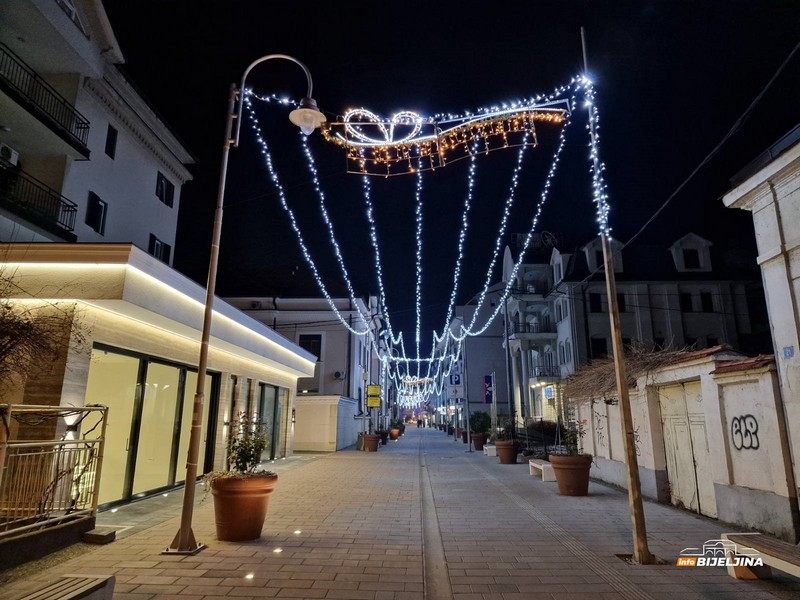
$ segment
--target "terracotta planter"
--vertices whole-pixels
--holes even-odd
[[[400,431],[401,431],[399,427],[394,427],[390,429],[389,434],[391,440],[397,440],[400,436]]]
[[[464,433],[464,429],[461,427],[457,427],[456,430],[456,437],[461,438],[463,438],[462,437]]]
[[[471,437],[474,448],[477,451],[482,451],[488,437],[488,434],[484,433],[472,433]]]
[[[386,445],[388,441],[389,434],[389,430],[382,430],[377,432],[377,433],[380,437],[381,443],[381,445]]]
[[[363,434],[364,442],[364,451],[369,452],[377,452],[379,443],[381,438],[380,434]]]
[[[500,464],[516,464],[519,445],[517,440],[496,440],[495,444],[496,448],[496,452],[499,459]]]
[[[270,495],[276,486],[278,478],[277,475],[271,477],[257,476],[239,478],[233,477],[223,477],[212,480],[211,489],[214,500],[215,518],[217,537],[220,541],[240,541],[256,539],[260,537],[268,506]]]
[[[558,484],[559,494],[570,496],[583,496],[588,494],[589,474],[592,462],[592,455],[564,455],[550,454],[549,459],[551,464]]]
[[[461,434],[461,438],[463,443],[468,443],[468,434],[467,430],[462,430]]]

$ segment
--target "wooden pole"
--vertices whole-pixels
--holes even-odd
[[[655,560],[648,547],[639,474],[632,415],[624,359],[613,263],[613,256],[608,235],[604,231],[600,236],[602,244],[614,362],[623,436],[627,482],[632,529],[633,545],[633,561],[641,564],[653,564]],[[588,66],[585,31],[582,26],[581,33],[585,73],[588,73]],[[590,118],[590,134],[594,146],[596,135],[594,120]],[[594,169],[597,174],[600,167],[598,154],[593,152]]]

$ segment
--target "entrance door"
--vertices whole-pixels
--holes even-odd
[[[262,455],[262,461],[274,460],[278,453],[276,424],[279,423],[279,413],[278,388],[262,383],[259,386],[259,399],[258,418],[267,434],[269,441]]]
[[[711,517],[717,517],[716,503],[710,464],[710,455],[706,431],[705,418],[702,408],[702,394],[699,381],[683,384],[659,387],[659,399],[671,500],[674,505],[686,508]]]

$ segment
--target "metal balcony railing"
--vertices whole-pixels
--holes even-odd
[[[100,481],[107,409],[103,406],[78,408],[5,404],[0,406],[0,541],[13,538],[60,522],[90,519],[95,516]]]
[[[0,205],[15,213],[50,229],[55,228],[68,232],[74,231],[78,206],[20,169],[10,168],[0,168]]]
[[[556,325],[548,322],[540,323],[524,323],[512,322],[509,331],[509,335],[518,334],[533,334],[552,333],[556,333]]]
[[[547,293],[548,289],[546,285],[542,284],[534,285],[535,284],[530,284],[523,287],[513,287],[509,290],[512,296],[518,296],[527,294],[544,295]]]
[[[533,365],[533,376],[539,378],[560,378],[561,374],[560,366]]]
[[[0,83],[18,96],[44,120],[49,121],[64,133],[74,144],[78,144],[85,152],[88,139],[90,122],[78,112],[73,105],[62,96],[27,65],[4,45],[0,43]]]

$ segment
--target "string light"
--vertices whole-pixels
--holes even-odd
[[[397,386],[405,401],[422,402],[431,395],[441,395],[446,379],[459,360],[463,339],[483,333],[498,315],[508,297],[551,190],[573,112],[580,106],[587,111],[587,129],[596,131],[589,143],[589,152],[592,195],[599,230],[602,235],[610,235],[608,220],[610,209],[608,192],[604,177],[605,166],[599,158],[599,117],[594,86],[587,78],[580,76],[555,89],[551,94],[456,114],[440,114],[427,119],[407,110],[384,120],[364,108],[352,111],[323,129],[324,138],[345,148],[349,166],[355,164],[354,172],[363,173],[363,190],[371,242],[373,247],[381,301],[391,352],[379,349],[374,335],[369,336],[372,347],[379,352],[382,373]],[[422,235],[423,222],[422,173],[466,157],[471,158],[452,288],[443,329],[432,334],[433,345],[430,358],[420,356],[421,331]],[[369,175],[395,175],[416,173],[416,326],[415,335],[416,357],[407,357],[402,334],[394,335],[386,300]],[[486,278],[470,323],[455,326],[452,318],[459,282],[470,209],[474,198],[476,157],[498,148],[519,147],[518,155]],[[537,145],[534,122],[547,122],[562,125],[557,147],[518,259],[514,264],[496,307],[483,323],[477,324],[478,314],[486,298],[518,187],[525,148]],[[294,215],[288,204],[251,104],[251,98],[296,107],[297,101],[269,96],[257,96],[247,91],[246,105],[271,178],[277,189],[281,205],[289,217],[304,256],[322,292],[338,320],[352,333],[361,336],[370,334],[370,317],[359,310],[358,314],[365,326],[364,330],[352,328],[332,301],[305,243]],[[326,206],[314,161],[305,138],[301,139],[320,207],[341,272],[354,305],[358,306]],[[413,364],[417,373],[411,376],[409,369]]]

